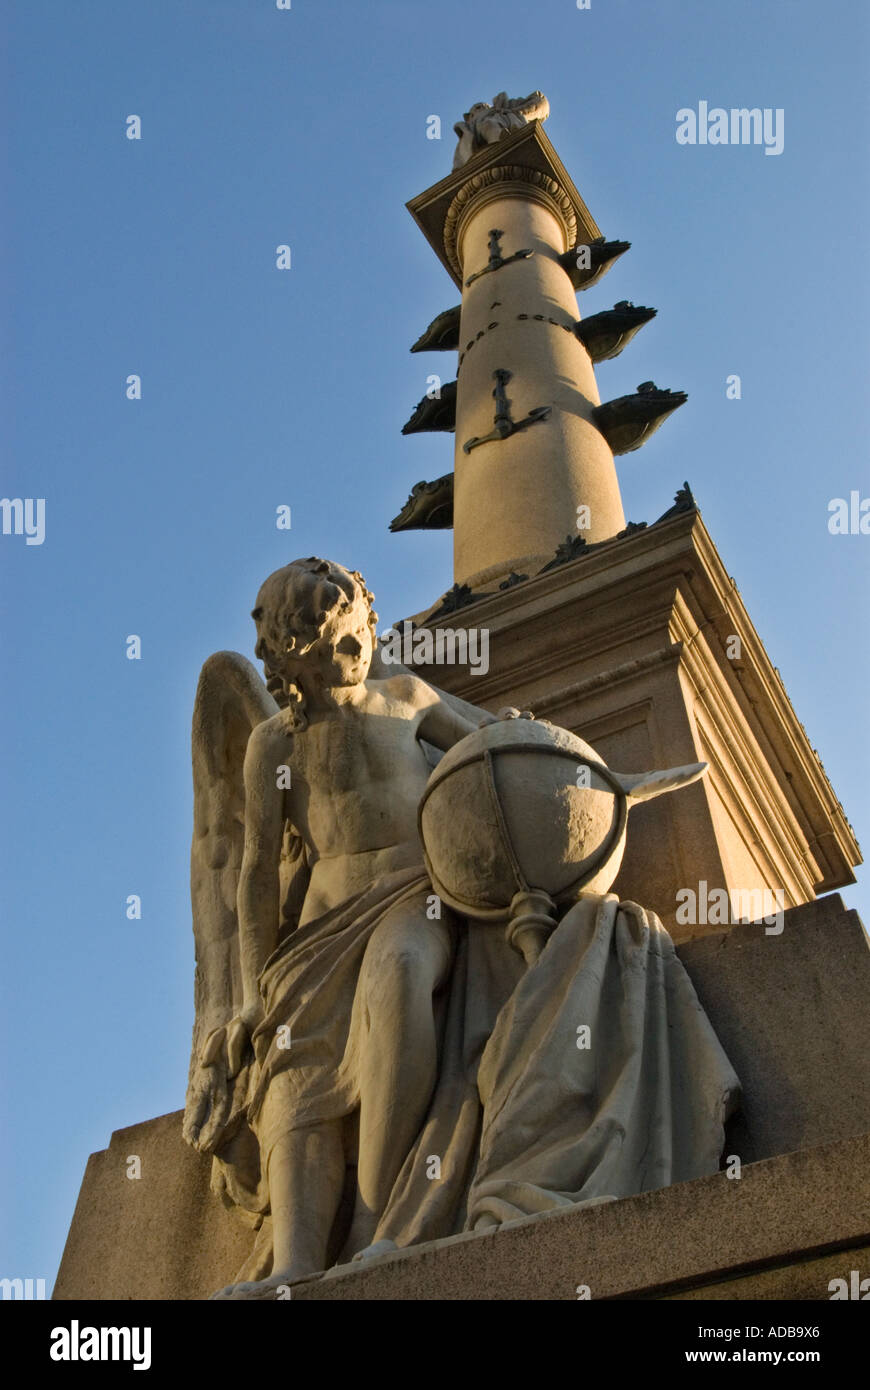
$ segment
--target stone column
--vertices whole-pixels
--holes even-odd
[[[625,525],[613,455],[590,417],[600,399],[589,355],[572,330],[579,317],[575,292],[557,257],[574,246],[570,216],[560,204],[558,186],[548,192],[545,180],[522,177],[531,171],[515,168],[495,171],[495,180],[481,188],[460,189],[446,220],[445,239],[461,269],[462,301],[455,439],[454,578],[475,588],[490,587],[511,572],[533,573],[552,558],[558,544],[579,531],[590,543],[615,536]],[[505,387],[512,421],[519,422],[538,407],[549,407],[548,416],[502,439],[494,439],[465,452],[465,442],[493,431],[496,403],[493,396],[498,368],[511,373]],[[466,281],[489,264],[494,245],[506,264]],[[577,528],[579,506],[589,507],[588,525]],[[534,254],[510,260],[519,251]]]

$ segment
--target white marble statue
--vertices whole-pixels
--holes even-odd
[[[214,1156],[213,1187],[259,1229],[250,1258],[223,1297],[273,1296],[276,1286],[353,1258],[573,1203],[619,1197],[715,1171],[739,1085],[656,916],[607,892],[620,864],[629,804],[694,780],[704,766],[627,778],[612,773],[581,740],[540,720],[499,720],[378,659],[372,597],[358,573],[313,557],[287,566],[265,580],[253,611],[268,688],[245,658],[225,651],[208,659],[200,677],[193,726],[195,812],[191,885],[197,955],[196,1018],[185,1124],[186,1140]]]
[[[491,104],[484,102],[474,104],[461,120],[453,126],[459,139],[453,162],[454,170],[464,166],[473,156],[488,145],[494,144],[507,134],[535,119],[545,121],[549,115],[549,104],[546,97],[538,90],[524,98],[510,99],[505,92],[498,93]]]

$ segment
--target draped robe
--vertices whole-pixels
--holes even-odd
[[[439,1055],[438,1076],[421,1129],[405,1160],[379,1219],[375,1240],[405,1246],[569,1205],[630,1195],[716,1172],[724,1142],[724,1123],[739,1101],[739,1083],[657,915],[611,894],[587,894],[563,913],[536,963],[527,968],[499,927],[451,917],[455,952],[448,981],[432,1000]],[[271,1268],[271,1233],[262,1162],[281,1131],[352,1117],[360,1101],[361,1032],[367,1025],[358,984],[367,944],[385,913],[400,903],[432,895],[432,885],[421,866],[383,875],[362,894],[291,933],[268,960],[259,981],[266,1016],[254,1036],[255,1057],[243,1079],[241,1108],[215,1161],[215,1184],[224,1197],[263,1223],[254,1250],[237,1279],[262,1278]],[[337,1259],[344,1261],[356,1254],[339,1243]],[[271,1089],[279,1104],[263,1105]]]

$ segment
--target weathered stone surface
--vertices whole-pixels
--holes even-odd
[[[113,1132],[109,1148],[90,1155],[53,1293],[54,1299],[203,1299],[214,1291],[216,1271],[240,1268],[253,1246],[256,1233],[235,1213],[225,1208],[209,1190],[211,1163],[182,1140],[182,1110]],[[138,1155],[141,1161],[141,1178],[127,1178],[129,1156]]]
[[[862,1246],[812,1259],[805,1259],[732,1278],[663,1296],[663,1301],[712,1300],[814,1301],[831,1296],[825,1293],[832,1280],[845,1278],[848,1284],[851,1270],[863,1271],[865,1278],[870,1267],[870,1246]]]
[[[595,750],[575,735],[545,721],[512,716],[481,728],[448,751],[430,776],[420,807],[420,826],[430,878],[442,901],[480,920],[504,920],[510,915],[512,896],[524,889],[542,890],[562,905],[575,903],[579,892],[607,892],[616,878],[625,848],[629,808],[697,781],[707,768],[702,764],[628,776],[604,766]],[[501,808],[495,828],[491,825],[493,797]]]
[[[861,1138],[820,1146],[747,1166],[738,1181],[721,1174],[588,1209],[544,1214],[489,1233],[473,1234],[374,1259],[366,1268],[341,1268],[292,1289],[297,1300],[576,1300],[578,1285],[588,1285],[592,1298],[661,1298],[695,1289],[700,1297],[724,1279],[750,1277],[775,1290],[774,1297],[828,1299],[828,1280],[847,1276],[865,1254],[870,1234],[870,1134]],[[821,1260],[814,1274],[798,1263],[810,1255]]]
[[[729,1127],[728,1152],[739,1154],[744,1162],[870,1131],[870,948],[856,912],[846,910],[838,894],[786,911],[781,934],[767,934],[763,926],[748,925],[681,945],[678,952],[721,1042],[745,1088],[742,1110]]]

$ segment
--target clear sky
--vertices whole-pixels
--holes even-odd
[[[199,666],[214,649],[252,650],[251,609],[260,580],[290,558],[318,553],[363,570],[384,624],[427,606],[452,583],[450,533],[387,533],[412,484],[452,467],[451,437],[398,433],[442,358],[409,355],[408,346],[457,293],[403,205],[451,169],[454,121],[476,100],[543,89],[552,104],[548,133],[601,228],[634,247],[581,303],[586,315],[627,297],[660,313],[618,360],[597,368],[603,399],[630,392],[644,379],[689,391],[689,401],[642,451],[618,461],[627,516],[654,521],[685,478],[860,840],[867,844],[868,536],[828,533],[829,499],[870,494],[867,460],[868,15],[865,0],[595,0],[582,12],[573,0],[293,0],[289,12],[266,0],[9,0],[3,5],[5,170],[3,495],[47,499],[44,544],[2,535],[4,1047],[2,1276],[54,1278],[88,1154],[107,1145],[111,1131],[183,1105],[192,1018],[193,956],[187,881],[192,802],[188,731]],[[699,104],[783,108],[785,149],[677,144],[676,111]],[[292,532],[275,529],[277,505],[292,506]],[[291,245],[292,270],[276,270],[275,247]],[[125,659],[127,635],[142,637],[142,660]],[[742,400],[725,399],[728,374],[741,375]],[[843,892],[870,919],[866,888]],[[129,374],[142,376],[142,400],[125,398]],[[131,893],[143,898],[140,922],[124,914]],[[431,114],[442,117],[443,140],[425,138]],[[141,116],[142,140],[125,137],[129,114]]]

